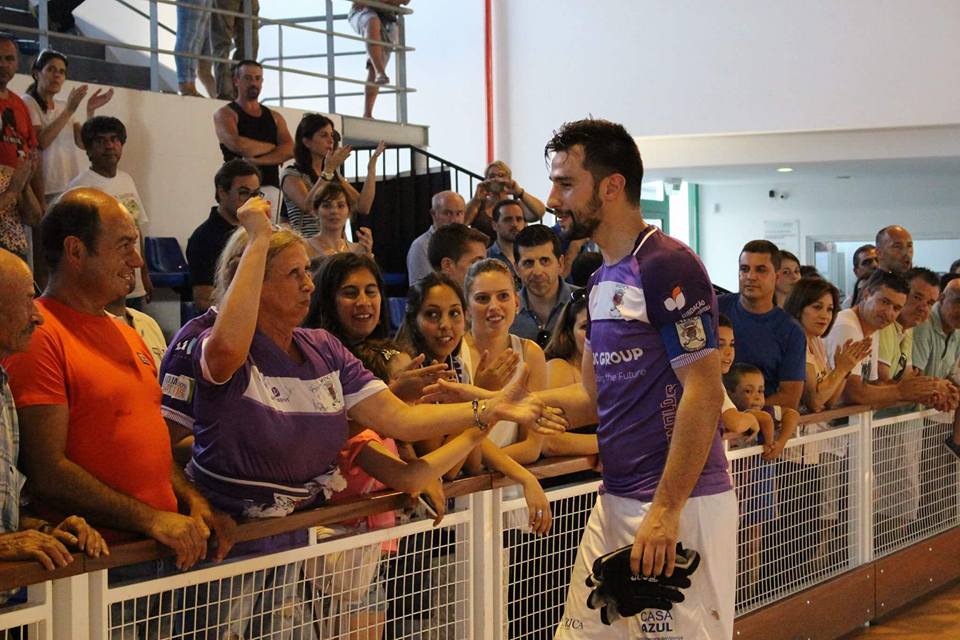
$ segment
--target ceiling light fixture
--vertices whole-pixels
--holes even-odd
[[[779,167],[778,169],[777,167],[777,172],[784,173],[789,173],[794,171],[794,169],[790,167]]]

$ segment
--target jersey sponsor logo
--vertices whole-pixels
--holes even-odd
[[[564,617],[561,622],[561,626],[568,629],[579,630],[583,630],[583,623],[581,619],[569,617]]]
[[[678,286],[673,289],[670,296],[663,301],[664,306],[667,311],[674,311],[682,309],[686,303],[685,297],[681,287]]]
[[[660,404],[662,424],[665,435],[669,442],[672,438],[672,434],[675,424],[677,407],[678,407],[678,384],[667,384],[664,389],[664,398]]]
[[[307,413],[334,414],[342,412],[344,408],[344,400],[338,372],[332,372],[316,379],[306,380],[292,377],[264,376],[258,368],[254,367],[247,387],[243,394],[245,398],[279,412],[286,413]]]
[[[676,323],[676,328],[679,338],[680,346],[686,351],[692,352],[702,349],[706,346],[706,333],[703,325],[702,318],[698,316],[693,318],[683,319]]]
[[[162,389],[163,395],[178,401],[187,402],[191,402],[195,385],[195,380],[191,377],[166,373],[163,380]]]
[[[596,284],[590,291],[589,304],[591,321],[606,320],[635,320],[643,322],[648,322],[646,303],[642,288],[628,284],[612,281],[604,281]]]
[[[690,308],[683,312],[682,317],[685,318],[695,315],[702,311],[709,311],[710,307],[707,301],[702,299],[694,303]]]
[[[672,626],[673,618],[671,612],[658,609],[645,609],[639,613],[640,620],[641,632],[645,634],[671,632],[673,631]]]
[[[594,366],[604,366],[639,361],[643,354],[643,348],[635,347],[630,349],[606,352],[595,352],[593,355],[593,362]]]
[[[153,361],[151,357],[139,351],[136,352],[136,353],[141,362],[145,365],[149,366],[153,366]]]

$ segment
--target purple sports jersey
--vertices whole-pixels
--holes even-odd
[[[592,351],[596,378],[599,424],[597,433],[603,469],[602,491],[647,502],[651,501],[663,472],[683,388],[673,370],[696,361],[716,349],[716,298],[704,266],[690,249],[651,226],[641,233],[634,252],[613,265],[602,265],[589,280],[589,322],[587,342]],[[691,497],[722,493],[731,489],[719,423],[708,458]]]
[[[162,389],[161,411],[164,418],[191,430],[194,424],[193,399],[196,387],[192,354],[196,347],[199,335],[205,330],[213,326],[216,318],[216,308],[212,307],[203,314],[188,321],[175,335],[161,363],[159,377]]]
[[[212,382],[204,364],[203,347],[212,329],[202,332],[192,354],[198,387],[194,402],[194,447],[188,473],[213,504],[230,514],[251,517],[281,516],[314,503],[319,495],[328,496],[344,482],[336,472],[335,460],[348,438],[347,412],[360,401],[388,387],[365,368],[336,338],[323,329],[295,329],[292,340],[306,361],[300,364],[258,330],[254,335],[247,360],[224,385]]]

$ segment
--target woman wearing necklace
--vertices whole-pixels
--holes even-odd
[[[339,253],[348,252],[372,256],[373,240],[371,230],[365,227],[357,227],[354,232],[359,242],[351,242],[346,239],[344,229],[350,213],[346,192],[341,185],[331,181],[321,188],[314,198],[312,205],[316,212],[319,225],[318,232],[307,240],[308,253],[311,260],[321,259]]]

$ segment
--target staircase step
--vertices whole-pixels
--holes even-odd
[[[6,3],[0,7],[0,22],[8,25],[28,27],[36,28],[37,24],[36,20],[29,11],[11,7]],[[22,37],[28,37],[24,33]],[[20,35],[15,33],[14,35]]]
[[[104,60],[106,56],[105,52],[106,48],[104,45],[67,39],[51,35],[50,40],[50,47],[66,55],[72,62],[73,56],[81,56],[87,58]],[[68,78],[70,74],[68,69]]]
[[[150,90],[150,73],[149,68],[124,64],[79,56],[71,56],[69,74],[70,80],[137,89]]]

